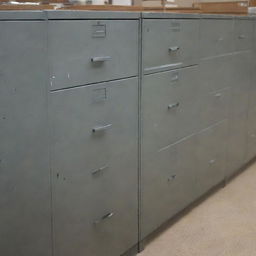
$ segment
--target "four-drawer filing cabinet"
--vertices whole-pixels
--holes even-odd
[[[51,11],[5,12],[0,13],[0,134],[1,138],[0,151],[0,254],[7,256],[106,256],[134,256],[143,246],[152,233],[202,196],[234,175],[256,157],[256,123],[255,50],[255,17],[245,16],[161,13],[69,11]]]
[[[118,256],[137,245],[138,239],[138,104],[138,87],[139,83],[138,74],[139,27],[138,14],[134,13],[113,17],[109,14],[102,15],[98,14],[91,17],[60,17],[55,13],[49,13],[48,30],[48,43],[50,86],[49,107],[52,157],[51,159],[52,167],[53,228],[54,252],[56,256],[74,255],[78,256],[89,255],[98,256],[105,255]]]

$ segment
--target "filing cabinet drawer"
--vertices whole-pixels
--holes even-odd
[[[159,20],[155,19],[143,20],[143,44],[142,48],[143,52],[143,59],[144,73],[150,73],[162,70],[174,69],[182,66],[186,66],[198,63],[198,55],[199,33],[199,20],[195,19],[188,20],[170,19],[163,19]]]
[[[234,30],[233,19],[228,20],[222,19],[224,20],[210,19],[201,19],[200,40],[200,54],[201,58],[204,58],[216,56],[234,52],[234,35],[233,37]]]
[[[53,148],[54,159],[60,169],[71,170],[76,166],[85,170],[92,170],[106,165],[108,161],[122,155],[128,155],[133,149],[137,147],[138,99],[138,79],[133,78],[124,80],[99,84],[60,91],[51,93],[51,105],[50,109],[52,122]]]
[[[202,98],[200,104],[202,104],[203,113],[202,116],[202,123],[204,127],[205,128],[216,123],[228,118],[229,114],[229,110],[231,93],[230,87],[222,90],[214,92],[209,93],[209,94]]]
[[[99,172],[86,173],[86,165],[83,170],[75,165],[67,172],[63,172],[59,169],[60,173],[58,176],[56,168],[53,177],[54,185],[53,190],[54,194],[53,201],[55,248],[56,256],[66,256],[75,255],[79,256],[90,255],[100,256],[105,255],[119,256],[137,243],[137,227],[138,223],[137,194],[138,181],[137,166],[137,151],[134,147],[129,155],[125,154],[108,163],[108,168]]]
[[[50,96],[50,102],[52,145],[53,210],[54,218],[54,235],[56,256],[61,256],[78,255],[76,256],[91,255],[99,256],[104,255],[118,256],[137,243],[137,191],[138,136],[138,79],[133,78],[124,80],[52,92]],[[129,225],[129,231],[125,228]]]
[[[178,140],[195,132],[199,123],[200,123],[201,113],[199,109],[199,98],[200,90],[198,80],[198,72],[197,67],[191,67],[182,69],[144,76],[142,87],[142,112],[143,120],[142,124],[143,128],[143,147],[148,151],[154,151],[164,146],[173,143]]]
[[[141,225],[142,231],[142,238],[144,238],[154,230],[164,223],[184,208],[198,197],[196,179],[195,146],[196,148],[195,136],[192,136],[160,150],[153,156],[143,155],[142,164],[142,201],[142,221]]]
[[[235,20],[235,28],[234,32],[235,36],[235,50],[237,51],[248,50],[252,49],[253,43],[253,20],[246,20],[239,19]]]
[[[203,92],[207,93],[216,91],[227,88],[232,87],[233,83],[234,70],[233,68],[234,62],[233,55],[226,55],[220,57],[201,60],[199,65],[200,77],[200,83],[202,83],[201,87]]]
[[[49,21],[49,54],[50,76],[50,89],[53,90],[87,84],[134,76],[138,75],[138,20],[74,20],[72,21]]]
[[[204,130],[197,135],[197,145],[195,149],[197,154],[198,165],[197,170],[197,187],[199,191],[199,194],[203,194],[219,183],[224,180],[225,176],[227,149],[228,122],[227,120],[226,120],[221,122]]]

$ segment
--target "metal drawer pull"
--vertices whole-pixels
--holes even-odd
[[[110,213],[109,213],[105,215],[99,219],[94,221],[95,226],[96,225],[100,223],[105,220],[112,218],[114,215],[114,213],[112,212]]]
[[[172,104],[168,105],[168,109],[171,109],[179,107],[180,103],[179,102]]]
[[[172,46],[174,47],[170,47],[169,50],[170,52],[174,52],[180,50],[180,47],[178,46]]]
[[[171,80],[172,82],[177,81],[179,80],[179,76],[177,75],[175,75],[175,76],[171,78]]]
[[[215,164],[216,160],[214,159],[213,159],[209,161],[210,166],[211,165]]]
[[[113,125],[111,124],[107,124],[109,125],[102,126],[94,127],[92,130],[93,133],[100,132],[104,131],[108,129]]]
[[[220,93],[215,94],[214,96],[219,98],[220,97],[223,95]]]
[[[168,182],[169,182],[173,181],[176,177],[176,175],[172,175],[172,176],[168,178]]]
[[[107,164],[106,166],[104,166],[100,168],[93,171],[92,170],[92,175],[95,175],[101,172],[106,170],[108,168]]]
[[[244,35],[239,35],[238,38],[241,39],[245,39],[247,37]]]
[[[91,62],[97,63],[98,62],[103,62],[108,61],[112,59],[110,56],[103,56],[99,57],[93,57],[91,58]]]

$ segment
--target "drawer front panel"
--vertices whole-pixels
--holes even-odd
[[[225,176],[227,149],[228,122],[226,119],[224,121],[204,130],[197,135],[197,144],[196,148],[198,164],[197,173],[197,187],[199,191],[199,194],[203,194],[219,183],[224,180]]]
[[[125,80],[59,91],[51,94],[52,149],[53,155],[52,159],[54,188],[54,215],[55,245],[56,255],[96,255],[111,255],[118,256],[136,244],[137,234],[137,194],[138,130],[138,80],[133,78]],[[125,229],[128,224],[129,230]]]
[[[148,19],[143,21],[143,44],[142,48],[143,52],[143,64],[145,73],[150,73],[161,70],[173,69],[178,67],[191,65],[198,63],[198,54],[199,32],[199,20],[178,20],[168,19],[162,20]]]
[[[234,29],[233,20],[227,20],[207,19],[201,20],[200,39],[200,54],[201,58],[206,58],[225,54],[234,52]]]
[[[238,51],[248,50],[252,49],[253,45],[253,21],[251,20],[236,20],[235,23],[235,31],[234,29],[235,37],[235,50]]]
[[[225,119],[229,117],[229,112],[230,100],[231,92],[230,88],[225,88],[227,89],[219,90],[221,91],[212,92],[208,94],[203,97],[201,102],[203,111],[202,117],[202,121],[201,125],[205,128],[210,126]]]
[[[134,76],[138,75],[138,21],[134,20],[85,20],[83,21],[49,21],[49,52],[50,74],[50,89],[53,90],[87,84]]]
[[[199,68],[200,74],[199,72],[200,81],[202,84],[202,90],[206,93],[213,92],[227,88],[231,87],[233,85],[234,67],[234,60],[233,55],[226,55],[216,58],[206,59],[200,61]]]
[[[197,82],[198,74],[197,67],[178,70],[145,76],[143,79],[142,90],[143,139],[143,147],[145,150],[154,152],[164,146],[173,143],[178,140],[193,133],[197,128],[200,122],[201,114],[198,108],[199,104],[199,92],[200,94],[199,83]]]
[[[142,174],[142,238],[144,238],[162,224],[168,220],[194,200],[198,196],[196,187],[195,170],[195,137],[192,136],[175,144],[158,151],[153,157],[143,153],[142,165],[143,163]]]

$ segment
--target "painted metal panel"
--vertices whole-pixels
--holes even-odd
[[[207,93],[216,92],[216,91],[231,87],[233,83],[232,76],[233,78],[233,68],[234,62],[233,64],[234,59],[233,54],[228,54],[230,55],[224,55],[224,56],[206,59],[200,60],[199,67],[199,71],[200,83],[203,83],[202,88],[203,92]]]
[[[201,127],[204,128],[208,127],[229,117],[229,108],[230,104],[231,92],[230,88],[225,88],[227,89],[218,90],[220,91],[211,92],[201,97],[200,103],[202,111],[202,116]]]
[[[256,68],[255,52],[253,52],[251,66],[251,77],[249,89],[249,98],[248,117],[248,121],[247,126],[248,124],[247,145],[247,152],[246,161],[249,161],[256,156],[256,86],[255,81],[256,79],[255,66]]]
[[[201,114],[202,109],[199,108],[200,104],[200,84],[198,81],[198,70],[196,66],[187,68],[144,76],[142,87],[142,109],[143,145],[143,150],[154,152],[159,149],[197,131],[201,122],[202,112]]]
[[[234,32],[235,42],[235,50],[238,51],[248,50],[252,49],[253,45],[253,27],[254,21],[252,20],[244,20],[238,19],[240,20],[235,20],[235,28]]]
[[[134,76],[138,75],[138,30],[139,24],[137,20],[89,20],[55,21],[51,20],[49,22],[49,50],[50,72],[50,89],[53,90],[87,84]]]
[[[228,124],[228,120],[225,120],[199,132],[196,137],[196,144],[195,151],[196,149],[197,169],[197,184],[198,194],[202,195],[216,185],[223,181],[225,177],[226,162],[227,152],[227,146]]]
[[[147,19],[143,21],[142,33],[143,41],[142,45],[143,57],[143,66],[145,74],[156,72],[156,71],[173,69],[184,66],[187,66],[198,63],[199,28],[199,20],[195,19],[190,20],[188,19]]]
[[[234,21],[232,20],[202,19],[200,23],[200,58],[207,58],[220,55],[223,55],[234,52],[235,49],[234,44]]]
[[[249,98],[249,92],[251,77],[251,52],[250,51],[246,52],[242,52],[234,55],[233,68],[233,82],[231,99],[230,112],[229,136],[228,141],[229,141],[228,152],[228,164],[226,176],[230,176],[231,175],[244,165],[246,161],[247,141],[248,127],[247,120],[248,122],[247,114],[248,116]]]
[[[142,196],[141,205],[142,209],[141,224],[141,231],[142,239],[168,220],[198,197],[198,192],[196,186],[196,152],[195,154],[196,143],[195,136],[192,136],[176,143],[165,147],[155,152],[153,156],[148,157],[145,153],[142,160],[142,181],[141,192]]]
[[[52,252],[51,245],[51,223],[50,200],[50,176],[47,115],[47,91],[46,40],[46,23],[38,21],[0,21],[0,28],[0,102],[0,206],[0,254],[7,256],[50,256]]]
[[[228,177],[235,173],[238,170],[244,165],[246,160],[247,140],[247,115],[236,115],[231,117],[229,126],[228,147],[228,152],[226,176]]]
[[[138,78],[110,82],[54,92],[50,95],[51,104],[50,110],[52,127],[53,175],[53,199],[55,256],[82,255],[92,255],[97,256],[108,255],[119,256],[137,243],[138,231],[138,203],[137,198],[138,186]]]

